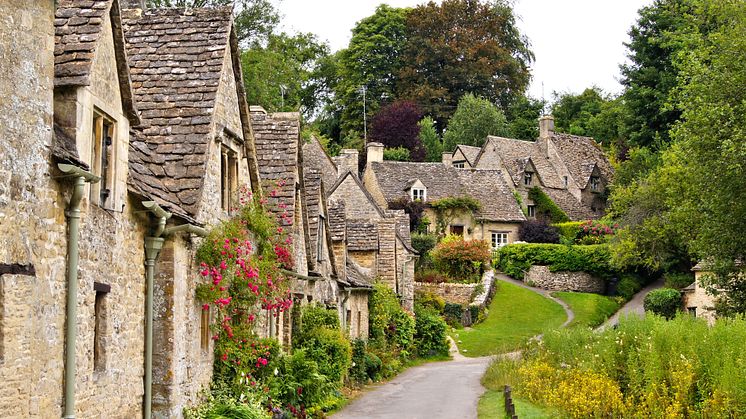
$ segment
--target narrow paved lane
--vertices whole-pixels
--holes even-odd
[[[485,390],[480,383],[480,378],[484,373],[491,359],[490,357],[466,358],[456,354],[453,361],[431,363],[411,368],[387,383],[373,387],[332,417],[334,419],[456,419],[472,419],[477,417],[477,405],[479,398]]]
[[[633,298],[624,305],[602,325],[597,330],[602,330],[608,327],[612,327],[618,323],[620,318],[632,315],[642,317],[645,315],[643,302],[645,297],[650,291],[663,287],[663,281],[657,281],[648,285],[633,296]]]

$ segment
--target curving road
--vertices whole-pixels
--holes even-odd
[[[604,330],[605,328],[612,327],[618,324],[620,318],[630,316],[630,315],[642,317],[645,315],[643,304],[645,296],[651,291],[663,287],[663,281],[657,281],[650,284],[635,294],[631,300],[626,303],[602,325],[598,327],[598,330]]]

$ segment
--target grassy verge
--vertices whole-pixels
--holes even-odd
[[[588,293],[566,292],[553,292],[553,296],[562,300],[569,305],[575,316],[569,327],[577,326],[588,327],[595,327],[601,324],[612,315],[620,308],[620,304],[613,298],[596,294]]]
[[[566,319],[565,313],[560,305],[532,291],[516,285],[500,281],[498,285],[498,289],[490,305],[487,319],[473,328],[455,331],[451,333],[463,355],[472,357],[496,354],[512,351],[519,347],[522,342],[531,337],[559,327]]]
[[[504,408],[504,396],[502,390],[487,390],[482,396],[479,401],[478,408],[478,419],[503,419],[507,418]],[[524,400],[514,398],[514,403],[516,410],[516,415],[521,419],[546,419],[559,417],[555,413]]]

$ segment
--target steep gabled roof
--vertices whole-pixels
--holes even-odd
[[[91,85],[92,68],[99,41],[103,35],[105,19],[110,19],[114,44],[118,78],[123,109],[132,125],[138,125],[140,121],[136,107],[133,101],[133,95],[123,33],[119,4],[118,0],[60,0],[55,13],[55,70],[54,87],[78,87]]]
[[[385,161],[369,163],[375,175],[379,186],[387,202],[408,196],[407,190],[413,179],[419,179],[427,189],[427,201],[433,201],[449,197],[470,196],[480,202],[482,208],[476,215],[478,219],[494,221],[523,221],[525,218],[513,196],[510,188],[505,183],[500,170],[485,170],[459,169],[439,163],[419,163]]]
[[[550,138],[564,164],[581,189],[583,189],[587,186],[594,168],[597,167],[603,177],[610,180],[613,175],[613,170],[601,147],[592,138],[558,133],[553,133]]]
[[[311,168],[320,169],[325,188],[329,189],[334,185],[337,180],[337,167],[329,156],[322,147],[318,139],[312,136],[310,140],[303,144],[302,148],[304,169],[309,169]]]
[[[278,205],[284,204],[289,214],[294,214],[297,203],[295,201],[296,181],[301,181],[295,177],[301,176],[300,169],[301,164],[300,135],[300,115],[296,113],[278,113],[270,114],[252,107],[251,120],[254,135],[259,174],[262,186],[269,201],[270,209],[277,213],[282,211]],[[285,225],[293,225],[294,221],[292,217],[281,222]]]
[[[519,185],[522,180],[523,172],[529,159],[534,166],[544,186],[552,188],[562,188],[563,185],[556,171],[542,151],[538,142],[527,141],[493,136],[489,136],[480,153],[477,162],[482,158],[485,153],[496,153],[502,160],[510,176],[513,180],[515,185]]]
[[[456,151],[460,150],[464,156],[467,162],[473,167],[479,154],[481,150],[481,147],[478,147],[466,145],[457,145],[456,149],[453,154],[454,156],[456,153]]]
[[[143,161],[148,170],[138,174],[142,183],[162,184],[170,200],[193,217],[199,209],[211,138],[213,113],[232,25],[232,13],[230,8],[213,8],[209,9],[189,9],[124,10],[122,16],[135,100],[140,110],[143,123],[142,137],[133,138],[142,152],[146,146],[154,157],[154,162]]]
[[[337,189],[341,185],[349,178],[353,180],[357,185],[366,198],[381,217],[386,217],[385,211],[378,205],[365,187],[360,180],[357,175],[348,170],[341,176],[337,180],[334,184],[327,192],[327,196],[331,196]]]

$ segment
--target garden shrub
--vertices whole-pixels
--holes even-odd
[[[552,201],[550,197],[543,192],[539,187],[535,186],[528,191],[528,198],[532,200],[536,206],[535,209],[537,218],[545,218],[554,223],[560,223],[570,221],[570,219],[564,211]]]
[[[608,246],[603,245],[587,246],[570,246],[555,244],[511,244],[499,248],[496,266],[505,274],[517,279],[523,279],[525,274],[532,265],[543,265],[548,266],[550,271],[554,272],[558,271],[587,272],[602,278],[609,278],[614,272],[610,264],[610,255]]]
[[[433,234],[419,233],[411,233],[411,239],[412,247],[421,255],[417,261],[417,271],[428,266],[432,263],[430,252],[435,246],[438,240],[437,236]]]
[[[450,279],[447,275],[440,271],[435,269],[423,269],[415,272],[415,282],[432,283],[441,283],[450,282]]]
[[[371,340],[377,340],[403,358],[407,358],[412,348],[415,325],[415,319],[401,307],[394,291],[384,284],[376,283],[374,289],[369,298],[369,331]]]
[[[305,349],[296,350],[290,355],[285,356],[277,369],[278,373],[273,383],[272,393],[276,395],[278,401],[284,404],[280,407],[287,408],[295,417],[305,417],[309,414],[313,415],[323,411],[332,409],[342,401],[337,392],[339,384],[334,382],[330,377],[322,372],[320,366]]]
[[[448,325],[459,328],[463,326],[462,323],[464,308],[461,304],[447,302],[444,307],[443,314]]]
[[[678,290],[667,288],[652,290],[645,296],[644,303],[644,308],[646,312],[650,312],[664,317],[668,319],[672,319],[680,309],[682,304],[682,298],[681,294]]]
[[[252,399],[245,399],[242,402],[228,395],[222,395],[216,396],[208,394],[207,399],[198,405],[184,409],[183,413],[185,419],[270,419],[270,416],[260,403]]]
[[[619,278],[616,289],[618,295],[624,298],[624,300],[629,300],[639,291],[644,287],[646,280],[638,274],[626,272],[628,273],[622,273]]]
[[[295,332],[293,339],[293,347],[297,347],[301,346],[313,331],[320,327],[336,330],[340,329],[339,317],[335,309],[329,309],[317,303],[314,303],[301,307],[300,326]]]
[[[449,347],[446,337],[447,324],[433,308],[426,308],[418,305],[415,309],[416,316],[415,333],[414,337],[418,355],[422,357],[428,357],[442,355],[448,355]]]
[[[489,244],[485,241],[479,240],[475,240],[465,241],[461,236],[455,236],[458,238],[452,238],[448,237],[437,244],[431,253],[435,267],[445,273],[455,282],[476,282],[481,279],[481,275],[491,255]]]
[[[299,344],[299,348],[305,350],[306,356],[317,363],[320,373],[327,377],[332,384],[341,385],[345,374],[349,369],[351,362],[351,347],[349,342],[340,330],[323,327],[317,327],[308,332],[304,333],[305,339]]]
[[[663,277],[664,281],[664,285],[666,288],[681,289],[686,287],[690,285],[695,281],[695,277],[692,273],[680,272],[666,272]]]
[[[560,236],[560,242],[564,244],[574,244],[576,239],[582,230],[582,226],[583,222],[579,221],[567,221],[569,222],[557,223],[551,225],[557,229]]]
[[[581,222],[580,231],[576,238],[576,244],[589,245],[606,243],[611,236],[615,234],[620,225],[616,224],[610,225],[601,221],[591,220]]]
[[[530,243],[559,243],[560,239],[558,231],[555,227],[551,226],[544,220],[528,220],[521,223],[518,234],[520,240]]]
[[[427,219],[424,215],[425,205],[421,200],[412,201],[409,197],[403,197],[393,200],[388,204],[388,208],[392,210],[404,210],[406,214],[408,214],[410,218],[410,231],[414,232],[416,231],[420,231],[422,226]]]
[[[445,301],[443,298],[436,294],[428,292],[415,292],[415,304],[423,307],[424,308],[429,308],[435,310],[438,314],[442,314],[445,306]]]

